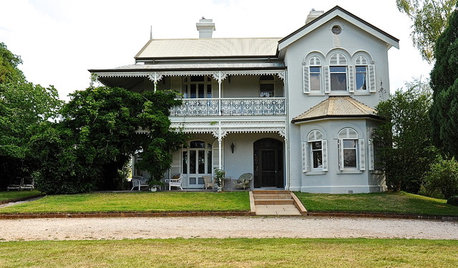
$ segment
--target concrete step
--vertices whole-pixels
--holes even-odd
[[[294,200],[292,199],[254,199],[255,205],[281,205],[290,204],[294,204]]]
[[[255,194],[253,195],[255,199],[292,199],[291,195],[289,194]]]
[[[284,194],[288,193],[289,195],[290,191],[284,190],[252,190],[253,194]]]

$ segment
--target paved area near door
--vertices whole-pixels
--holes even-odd
[[[297,217],[167,217],[163,218],[77,218],[0,220],[0,241],[27,240],[65,240],[88,239],[125,239],[148,238],[193,238],[197,237],[206,238],[276,238],[280,237],[299,238],[353,238],[357,237],[370,238],[410,238],[433,239],[458,239],[458,223],[422,220],[358,218]]]

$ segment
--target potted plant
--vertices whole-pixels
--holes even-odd
[[[151,179],[149,182],[150,187],[150,191],[153,192],[154,192],[158,191],[159,188],[160,191],[161,187],[165,184],[162,181],[158,180]]]
[[[217,191],[220,192],[221,192],[224,186],[225,172],[224,170],[215,168],[215,182],[217,186]]]

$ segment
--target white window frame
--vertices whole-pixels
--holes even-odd
[[[339,161],[338,165],[340,171],[357,171],[357,170],[361,171],[365,170],[366,162],[365,140],[360,138],[358,133],[355,129],[348,127],[339,131],[338,136],[338,161]],[[354,141],[355,145],[354,149],[355,149],[355,158],[356,167],[345,167],[344,155],[345,157],[344,150],[347,149],[353,149],[351,148],[344,148],[344,141],[348,140]]]
[[[308,156],[303,159],[306,163],[305,162],[306,171],[318,172],[323,171],[328,171],[327,146],[327,140],[325,140],[323,135],[321,131],[317,130],[313,130],[309,132],[305,146],[303,145],[304,154]],[[320,142],[321,144],[321,149],[317,150],[321,152],[321,166],[314,169],[313,147],[313,143]],[[311,160],[307,160],[308,157]]]
[[[358,92],[364,93],[368,93],[369,91],[369,77],[368,73],[369,69],[367,65],[356,65],[355,68],[355,90]],[[362,68],[360,67],[364,67],[365,69],[364,77],[365,81],[366,88],[364,89],[359,89],[358,86],[358,74],[362,73],[360,72],[358,72],[358,68]]]
[[[182,87],[183,98],[188,99],[199,99],[212,98],[213,96],[213,87],[212,83],[213,83],[212,79],[210,76],[202,75],[204,79],[204,81],[191,81],[191,79],[196,76],[187,76],[183,78],[183,89]],[[204,97],[202,98],[199,97],[199,89],[198,91],[199,84],[203,84],[204,86]],[[191,85],[195,85],[196,87],[196,95],[195,97],[191,97]],[[210,92],[211,96],[209,98],[208,95],[208,86],[210,86]]]
[[[199,188],[203,187],[203,180],[199,184],[199,178],[206,175],[212,175],[213,163],[213,152],[212,150],[213,146],[209,143],[202,140],[192,140],[187,143],[187,146],[182,148],[181,157],[180,169],[181,173],[187,177],[187,182],[189,187],[194,188],[198,187]],[[204,151],[204,173],[200,173],[198,169],[199,151]],[[198,147],[200,148],[191,148],[191,142],[204,142],[204,148]],[[191,152],[195,152],[195,162],[191,164]],[[196,173],[191,173],[191,165],[195,165]],[[186,154],[186,166],[183,165],[184,160],[184,154]],[[191,179],[195,179],[195,183],[191,183]],[[209,152],[212,152],[210,157]]]

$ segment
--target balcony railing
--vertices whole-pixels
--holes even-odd
[[[221,107],[219,107],[219,100],[214,98],[192,99],[183,99],[183,102],[181,106],[173,107],[171,110],[171,116],[218,116],[221,109],[221,116],[231,115],[232,116],[245,116],[268,115],[286,115],[285,104],[285,97],[270,97],[268,98],[221,98]]]

